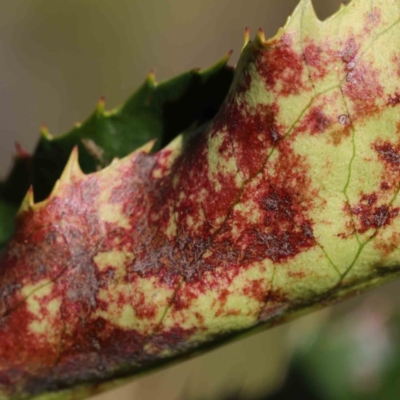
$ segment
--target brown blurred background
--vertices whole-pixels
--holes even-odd
[[[16,140],[27,150],[32,151],[38,138],[39,126],[44,123],[54,135],[70,129],[75,122],[85,119],[93,109],[100,96],[105,95],[108,110],[122,103],[143,80],[150,69],[155,68],[157,80],[162,80],[194,67],[207,67],[232,49],[231,63],[236,64],[240,51],[245,26],[249,26],[253,36],[261,26],[269,37],[282,25],[295,7],[297,0],[108,0],[0,0],[0,177],[4,176],[11,162]],[[305,319],[237,342],[206,355],[136,380],[131,384],[98,398],[139,400],[162,399],[220,399],[233,392],[240,398],[255,398],[260,393],[274,390],[283,381],[290,353],[286,331],[296,332],[306,327],[311,330],[327,317],[328,312],[321,312]],[[320,18],[325,18],[339,7],[340,0],[314,0],[315,8]]]

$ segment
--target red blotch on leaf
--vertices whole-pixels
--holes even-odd
[[[256,61],[257,70],[261,75],[265,83],[266,88],[275,92],[277,95],[286,97],[292,95],[298,95],[301,91],[310,89],[303,82],[304,61],[302,55],[294,50],[291,36],[286,34],[264,49],[261,57],[258,57]]]

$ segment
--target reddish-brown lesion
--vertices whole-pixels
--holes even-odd
[[[292,34],[285,34],[277,39],[273,43],[269,43],[261,52],[261,56],[257,57],[256,62],[257,71],[263,79],[266,89],[273,92],[277,96],[287,97],[291,95],[298,95],[302,92],[312,90],[308,81],[308,77],[304,78],[304,62],[302,54],[294,49]]]
[[[293,133],[296,134],[305,133],[313,135],[320,134],[324,132],[330,128],[333,124],[335,122],[331,116],[327,115],[324,111],[323,106],[312,106],[306,114],[299,124],[295,129]]]
[[[255,210],[252,205],[248,211],[234,210],[227,222],[226,228],[216,238],[212,247],[213,253],[218,254],[219,244],[224,244],[231,249],[228,254],[240,256],[236,261],[239,265],[247,265],[267,258],[277,263],[284,262],[315,245],[313,234],[313,223],[308,214],[313,209],[315,197],[319,195],[312,189],[310,179],[307,172],[308,167],[304,158],[294,153],[289,142],[282,141],[277,147],[278,158],[264,169],[263,173],[256,182],[247,186],[244,190],[240,202],[244,204],[251,204],[255,199],[258,203],[256,210],[261,215],[254,223],[251,215]]]
[[[160,330],[159,310],[144,294],[136,291],[139,279],[155,279],[160,288],[169,290],[171,294],[163,306],[177,313],[191,307],[193,301],[210,290],[215,292],[216,315],[240,312],[234,309],[224,310],[234,280],[245,270],[266,260],[276,268],[284,268],[289,261],[316,246],[312,213],[320,194],[312,185],[307,160],[294,151],[291,135],[287,136],[288,128],[279,119],[280,108],[276,102],[250,107],[245,96],[253,80],[246,71],[239,83],[240,91],[224,104],[211,127],[194,135],[185,136],[181,155],[177,156],[168,148],[150,156],[141,151],[120,166],[118,181],[107,180],[107,174],[97,174],[62,185],[62,191],[50,199],[46,206],[20,215],[16,234],[4,258],[0,303],[4,315],[0,327],[0,333],[9,344],[0,348],[0,382],[9,382],[15,369],[23,375],[26,384],[42,380],[50,372],[65,382],[83,379],[106,379],[113,369],[126,362],[139,366],[148,365],[156,359],[161,351],[187,347],[187,341],[197,331],[176,326],[168,330]],[[292,36],[286,35],[262,48],[253,61],[266,88],[276,96],[287,97],[311,90],[302,54],[294,50]],[[46,344],[44,349],[29,328],[31,318],[20,292],[20,285],[34,284],[43,280],[54,281],[54,295],[61,300],[60,314],[53,331],[59,334],[55,344]],[[99,296],[100,291],[111,290],[120,282],[129,285],[131,292],[121,293],[115,302],[118,309],[129,303],[134,309],[136,319],[147,322],[147,328],[123,328],[98,314],[107,310],[107,304]],[[286,293],[269,291],[267,279],[247,279],[240,294],[260,303],[260,320],[267,319],[287,306]],[[319,106],[310,108],[296,130],[319,136],[336,122]],[[102,220],[96,201],[106,188],[110,193],[106,203],[120,207],[127,223],[122,225]],[[113,250],[135,255],[118,268],[125,273],[119,278],[116,266],[108,265],[100,270],[93,259],[98,255]],[[209,145],[217,136],[222,139],[218,151],[219,159],[227,163],[235,160],[238,171],[211,171],[208,159]],[[313,78],[320,79],[327,72],[322,69],[324,58],[319,48],[309,46],[306,50],[307,63],[321,72]],[[350,87],[347,93],[358,99],[365,95]],[[350,44],[342,58],[355,57]],[[196,318],[202,327],[205,318],[198,314]],[[242,185],[238,185],[237,172],[241,173]],[[171,234],[171,223],[177,225]],[[31,344],[36,342],[40,344],[33,349]],[[8,383],[3,384],[8,390],[12,390]]]
[[[346,76],[346,81],[343,86],[343,92],[350,102],[351,106],[351,113],[353,121],[358,120],[375,115],[381,110],[382,104],[381,100],[383,97],[384,89],[380,81],[380,71],[374,67],[371,63],[365,60],[359,60],[349,71]],[[347,68],[348,70],[351,63],[347,63]]]
[[[258,172],[259,172],[266,158],[271,150],[283,136],[287,130],[282,123],[278,121],[279,112],[279,108],[277,104],[259,104],[253,109],[249,107],[245,99],[242,99],[240,103],[234,98],[230,104],[226,106],[223,113],[218,115],[213,126],[213,131],[218,132],[225,131],[233,146],[235,159],[238,167],[244,180],[248,179]]]
[[[371,232],[374,237],[377,234],[378,230],[390,225],[399,214],[400,208],[392,206],[392,201],[397,192],[400,167],[400,146],[386,141],[377,140],[371,147],[376,152],[378,159],[383,165],[383,170],[379,186],[382,192],[361,193],[359,202],[351,207],[347,206],[345,209],[355,217],[357,233],[361,233]]]
[[[338,58],[337,52],[333,51],[330,44],[327,39],[322,45],[316,44],[312,39],[306,38],[306,44],[303,51],[304,56],[304,60],[308,67],[309,71],[310,79],[315,83],[323,80],[328,74],[332,72],[332,65]]]
[[[370,11],[370,12],[366,13],[365,21],[364,30],[365,33],[369,34],[381,24],[382,20],[381,12],[379,8],[375,7]]]
[[[391,224],[392,220],[398,216],[400,208],[394,208],[389,204],[378,204],[378,195],[374,192],[373,194],[363,195],[359,203],[351,209],[352,214],[357,217],[358,223],[358,233],[364,233],[370,230],[375,230]]]

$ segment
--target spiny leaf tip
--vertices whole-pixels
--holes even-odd
[[[250,40],[250,29],[247,25],[244,31],[244,38],[242,48],[242,50],[246,47]]]
[[[30,156],[28,152],[24,149],[18,141],[16,141],[15,144],[16,154],[17,158],[22,159],[30,158]]]
[[[43,123],[40,128],[40,135],[44,138],[48,140],[52,140],[53,138],[53,137],[49,131],[46,124]]]
[[[63,171],[59,180],[61,186],[63,184],[68,184],[73,180],[82,177],[84,174],[81,169],[79,163],[79,155],[78,146],[74,146],[74,147],[71,152],[69,159]]]

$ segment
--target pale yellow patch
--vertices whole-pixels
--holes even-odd
[[[54,285],[54,284],[47,281],[41,281],[34,285],[25,286],[22,290],[22,292],[26,297],[27,295],[26,302],[27,309],[35,319],[29,324],[29,328],[34,334],[46,336],[49,340],[55,333],[52,327],[56,320],[60,318],[60,314],[61,298],[54,298],[48,301],[45,297],[51,295]]]
[[[177,325],[185,329],[198,328],[197,332],[188,341],[204,340],[209,336],[217,333],[244,329],[251,326],[257,322],[258,315],[264,303],[258,299],[249,295],[249,291],[255,280],[262,287],[266,295],[269,289],[273,271],[271,262],[267,260],[263,263],[256,263],[241,272],[230,280],[225,277],[222,268],[205,275],[200,286],[210,288],[203,293],[199,289],[198,297],[191,300],[188,308],[180,310],[171,309],[162,321],[162,330],[167,331]],[[183,293],[189,289],[190,284],[184,283],[179,291]],[[223,300],[219,297],[225,290],[227,294]],[[196,292],[195,284],[191,289]]]
[[[149,334],[154,330],[161,319],[168,305],[173,294],[173,289],[162,283],[156,277],[144,278],[139,277],[133,282],[127,283],[120,280],[116,280],[105,288],[99,290],[98,298],[107,304],[107,310],[97,310],[94,317],[101,317],[109,321],[113,324],[123,329],[134,329],[144,334]],[[154,315],[144,316],[140,315],[141,307],[148,309],[154,310]]]
[[[113,250],[111,251],[98,253],[93,259],[93,260],[100,271],[107,269],[109,267],[115,268],[117,271],[117,278],[122,278],[125,273],[125,269],[129,263],[133,262],[134,258],[134,254],[130,253],[126,251],[121,251]]]
[[[232,154],[229,154],[229,158],[227,159],[221,156],[219,150],[221,147],[228,134],[226,131],[222,131],[215,134],[208,141],[207,159],[208,165],[208,177],[216,191],[222,190],[222,186],[224,182],[220,180],[220,176],[234,177],[238,174],[238,170],[237,166],[236,161]]]
[[[176,218],[176,213],[170,210],[169,217],[169,219],[167,227],[165,231],[165,234],[169,240],[171,240],[176,237],[177,231],[177,226],[175,218]]]
[[[155,169],[154,169],[152,173],[152,177],[155,179],[158,179],[163,177],[163,170],[161,168],[157,168]]]
[[[33,285],[27,285],[22,288],[21,291],[24,297],[26,297],[26,303],[28,311],[33,314],[37,317],[41,317],[41,299],[51,294],[54,284],[49,282],[48,280],[43,280]]]
[[[29,326],[29,329],[36,334],[47,335],[52,330],[52,326],[55,320],[59,314],[61,305],[61,301],[58,297],[50,301],[45,307],[47,311],[45,316],[41,318],[31,322]]]
[[[104,204],[100,205],[99,214],[100,212],[100,217],[104,222],[113,223],[122,228],[126,229],[130,229],[131,227],[129,220],[123,212],[123,204],[113,204],[107,203],[109,204]]]

